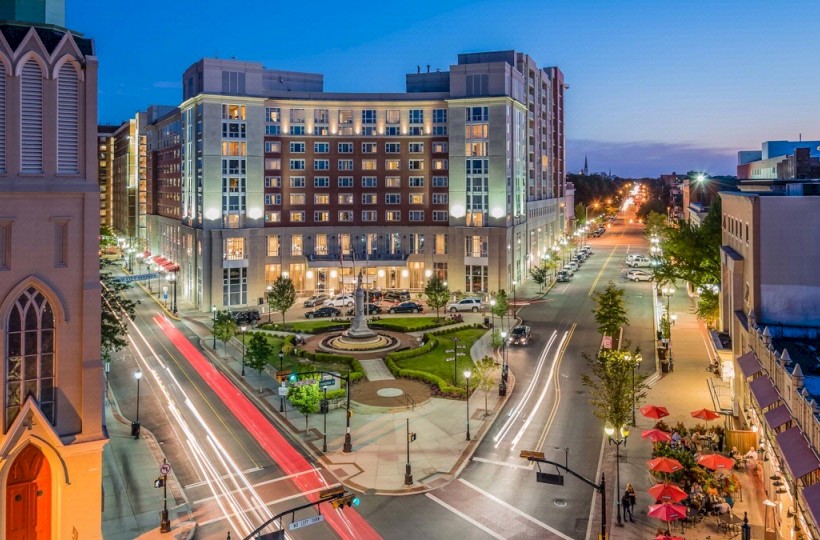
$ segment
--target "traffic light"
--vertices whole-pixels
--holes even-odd
[[[352,506],[356,507],[360,504],[360,500],[355,494],[349,494],[337,499],[331,501],[333,507],[338,509]]]
[[[295,373],[291,373],[288,378],[288,380],[290,383],[294,383],[297,381],[298,377],[299,376]]]

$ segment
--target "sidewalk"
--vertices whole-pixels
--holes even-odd
[[[690,412],[702,408],[718,410],[708,383],[713,375],[705,369],[714,353],[709,348],[704,327],[694,314],[694,301],[685,294],[677,294],[671,298],[670,311],[679,316],[672,330],[672,347],[674,359],[674,371],[665,375],[649,389],[645,403],[667,407],[671,415],[663,419],[668,424],[682,423],[689,428],[704,421],[691,418]],[[651,459],[652,442],[641,438],[641,431],[652,428],[656,421],[637,414],[637,426],[633,428],[627,446],[621,449],[620,472],[620,495],[628,482],[632,483],[637,492],[637,504],[634,511],[635,523],[625,523],[623,527],[616,527],[616,502],[613,496],[616,492],[616,468],[614,448],[607,448],[604,455],[603,468],[608,482],[607,501],[610,537],[614,539],[640,539],[653,538],[659,527],[667,528],[661,520],[647,517],[648,506],[655,502],[647,491],[654,483],[648,473],[646,462]],[[741,495],[737,499],[732,512],[742,518],[746,511],[752,528],[752,538],[762,538],[763,519],[761,512],[763,497],[759,477],[744,471],[735,471],[742,484]],[[672,523],[668,526],[674,534],[692,540],[722,537],[725,533],[717,531],[717,517],[707,517],[698,526],[681,532],[681,524]],[[596,510],[598,522],[601,514]]]

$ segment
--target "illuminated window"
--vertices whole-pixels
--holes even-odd
[[[281,141],[265,141],[265,153],[281,153]]]
[[[423,193],[411,193],[409,197],[410,203],[410,204],[417,205],[424,204],[425,200],[424,195]]]
[[[400,110],[386,110],[386,124],[399,124],[401,115],[400,114]]]
[[[314,194],[314,204],[317,205],[328,205],[330,200],[330,195],[328,194]]]
[[[354,214],[353,211],[347,210],[343,210],[345,211],[339,211],[338,216],[340,222],[352,222]]]
[[[306,195],[303,193],[292,193],[289,195],[290,205],[305,205],[306,199]]]
[[[327,124],[329,121],[329,113],[328,109],[314,109],[314,124]]]
[[[234,238],[226,238],[224,241],[223,258],[226,260],[240,260],[245,259],[245,239],[240,237],[236,237]]]
[[[362,143],[362,153],[376,153],[378,149],[378,147],[377,143],[369,142],[371,143]]]
[[[448,151],[448,143],[446,142],[434,142],[432,145],[432,152],[435,153],[447,153]]]
[[[446,170],[448,169],[448,160],[444,159],[437,159],[432,161],[432,169],[437,171]]]
[[[377,160],[373,159],[363,159],[361,165],[362,170],[368,170],[366,171],[376,170],[377,168]]]
[[[305,120],[305,109],[290,109],[290,124],[304,124]]]
[[[268,223],[277,223],[281,222],[281,211],[269,211],[265,213],[265,221]]]
[[[390,176],[385,178],[385,188],[401,188],[401,177]]]
[[[376,194],[364,193],[366,194],[362,194],[362,204],[368,205],[372,205],[377,204],[377,196]]]
[[[223,119],[234,120],[246,120],[246,107],[243,105],[223,104],[222,109]]]
[[[281,158],[265,158],[265,170],[281,170]]]
[[[295,255],[300,256],[303,254],[303,239],[302,235],[298,234],[293,234],[295,235],[291,235],[291,255]]]
[[[338,194],[338,204],[343,205],[348,205],[353,204],[354,200],[354,195],[352,194]]]
[[[394,222],[402,220],[401,219],[401,211],[386,211],[385,213],[385,217],[386,221],[390,222]]]
[[[266,252],[268,257],[275,256],[280,256],[280,235],[267,235],[267,250]]]
[[[265,188],[281,188],[281,176],[265,176]]]
[[[314,222],[325,222],[329,221],[329,212],[327,211],[314,211]]]
[[[397,170],[401,170],[401,161],[397,159],[390,159],[385,161],[385,166],[386,170],[390,170],[394,171]],[[375,160],[374,160],[374,165],[373,169],[375,169]]]
[[[300,223],[305,222],[305,212],[303,211],[290,211],[290,222],[293,223]]]
[[[339,125],[352,125],[353,121],[353,114],[351,110],[340,110],[338,114]]]
[[[369,222],[375,222],[377,218],[377,212],[374,210],[365,210],[367,211],[362,211],[362,221]]]
[[[447,234],[435,234],[434,241],[434,254],[447,254]]]

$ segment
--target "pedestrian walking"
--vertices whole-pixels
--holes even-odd
[[[626,521],[628,517],[630,522],[634,522],[633,511],[633,507],[632,498],[629,493],[625,491],[621,499],[621,505],[623,513],[623,520]]]

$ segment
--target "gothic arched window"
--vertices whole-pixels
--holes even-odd
[[[29,287],[18,298],[12,307],[7,326],[6,367],[5,426],[7,430],[19,413],[22,405],[29,395],[33,396],[45,416],[53,425],[55,421],[55,396],[54,383],[55,361],[55,333],[53,312],[45,296],[34,287]]]

